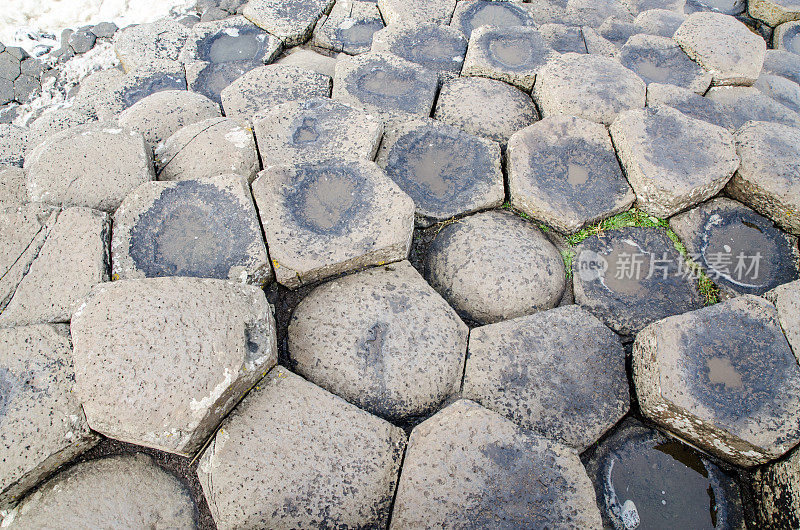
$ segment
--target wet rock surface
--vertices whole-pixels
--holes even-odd
[[[469,38],[474,29],[488,25],[498,27],[521,26],[534,26],[535,22],[529,13],[521,4],[514,2],[496,2],[484,0],[475,0],[473,1],[461,1],[457,2],[449,25],[458,29]]]
[[[270,63],[281,49],[282,45],[279,39],[248,21],[245,17],[238,16],[211,22],[202,22],[193,26],[180,53],[181,62],[201,61],[217,64],[250,62],[264,64]]]
[[[696,63],[689,58],[672,38],[639,34],[629,38],[620,51],[620,59],[623,65],[632,70],[648,84],[653,83],[668,83],[690,89],[699,94],[704,94],[711,84],[712,76]]]
[[[245,6],[242,12],[245,17],[255,24],[283,41],[286,46],[294,46],[304,41],[312,32],[317,21],[333,4],[333,0],[250,0]]]
[[[376,3],[370,1],[352,0],[347,0],[336,3],[328,16],[324,20],[317,24],[312,41],[316,45],[326,49],[353,55],[370,51],[374,33],[384,28],[384,23]]]
[[[435,72],[458,75],[462,68],[465,55],[467,50],[468,40],[461,32],[454,28],[432,24],[426,24],[418,26],[390,25],[373,34],[371,50],[375,52],[387,52],[424,67]],[[426,2],[427,7],[431,2]]]

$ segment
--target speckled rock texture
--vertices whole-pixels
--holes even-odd
[[[760,524],[764,527],[775,528],[792,528],[800,525],[800,450],[794,449],[787,458],[760,469],[756,472],[753,484],[756,493],[757,503],[756,515]]]
[[[377,4],[371,1],[355,0],[341,0],[336,2],[329,15],[318,22],[311,41],[314,45],[337,52],[342,52],[353,55],[367,52],[371,49],[373,34],[385,27]]]
[[[325,12],[329,11],[334,2],[330,0],[249,0],[241,13],[252,22],[283,41],[286,46],[294,46],[306,40],[311,34],[317,21]]]
[[[774,29],[772,41],[773,48],[780,50],[785,50],[797,54],[800,49],[800,22],[795,20],[790,22],[785,22],[781,24]]]
[[[93,120],[90,116],[82,112],[76,111],[69,108],[58,108],[45,111],[42,115],[34,120],[30,124],[30,129],[40,134],[45,137],[55,133],[60,132],[70,127],[81,125]]]
[[[138,280],[124,280],[98,285],[72,318],[71,327],[76,377],[76,395],[80,400],[92,429],[113,438],[188,456],[194,455],[216,428],[220,421],[242,397],[277,361],[275,324],[263,291],[257,288],[226,281],[190,278],[150,278]]]
[[[337,61],[336,57],[324,55],[315,51],[298,47],[293,49],[286,55],[276,61],[274,64],[299,67],[332,77],[335,75],[335,69]]]
[[[628,39],[620,51],[620,60],[624,66],[632,70],[646,83],[668,83],[689,89],[701,95],[705,93],[712,81],[712,76],[696,63],[691,60],[672,38],[651,35],[637,34]]]
[[[27,184],[25,174],[22,168],[8,165],[0,165],[0,210],[10,207],[16,206],[27,201],[27,195],[26,188]]]
[[[137,67],[128,72],[125,76],[112,80],[106,89],[92,98],[91,107],[96,115],[100,120],[114,122],[117,115],[141,100],[148,96],[161,91],[183,91],[187,90],[187,84],[184,66],[176,61],[155,61]]]
[[[433,24],[407,25],[402,24],[391,25],[373,34],[371,51],[376,52],[384,52],[393,54],[406,60],[420,65],[443,76],[457,76],[462,69],[465,55],[467,50],[468,40],[460,31],[452,27]],[[426,13],[432,2],[418,2],[420,6],[424,5]],[[409,2],[403,1],[403,6],[408,6]],[[380,0],[379,7],[384,0]]]
[[[0,125],[0,164],[22,167],[26,156],[33,147],[42,139],[39,132],[22,127],[4,123]]]
[[[395,26],[417,27],[424,24],[437,25],[445,25],[449,23],[456,5],[456,0],[378,0],[377,4],[388,27]]]
[[[181,49],[184,45],[189,34],[189,30],[181,24],[171,19],[162,19],[151,23],[129,26],[117,32],[114,38],[114,49],[125,71],[129,71],[140,66],[159,60],[177,60]]]
[[[521,2],[498,2],[483,0],[463,0],[456,3],[449,25],[458,29],[469,38],[474,29],[488,25],[497,27],[520,26],[534,26],[535,22],[530,14]]]
[[[751,17],[762,21],[771,26],[775,26],[788,21],[800,19],[800,3],[795,0],[748,0],[748,12]]]
[[[726,86],[713,87],[706,93],[706,99],[710,100],[727,115],[728,120],[732,129],[741,129],[748,121],[760,121],[771,122],[777,125],[784,125],[794,127],[800,127],[800,115],[754,87]]]
[[[795,281],[777,287],[765,294],[764,297],[774,304],[778,312],[778,317],[781,327],[800,363],[800,281]]]
[[[215,21],[203,22],[193,25],[179,56],[180,61],[186,63],[193,61],[204,61],[212,63],[235,63],[246,61],[263,64],[272,62],[282,48],[282,43],[278,38],[256,26],[242,16],[237,16]]]
[[[647,89],[647,107],[667,106],[679,111],[689,117],[722,127],[730,131],[735,132],[734,118],[730,115],[727,108],[719,102],[700,95],[690,90],[673,85],[656,83],[650,83]]]

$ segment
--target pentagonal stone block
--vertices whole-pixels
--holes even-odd
[[[572,116],[555,116],[536,123],[514,134],[508,144],[507,157],[510,196],[512,205],[534,218],[542,221],[564,233],[575,232],[583,226],[613,215],[629,208],[635,197],[623,174],[607,131],[603,125]]]
[[[786,234],[775,227],[771,221],[738,202],[725,198],[716,198],[670,219],[670,226],[679,237],[694,260],[704,268],[708,276],[724,291],[734,296],[738,294],[762,294],[779,285],[798,279],[800,257],[798,253],[797,238]]]
[[[134,104],[152,94],[162,91],[185,91],[187,87],[184,66],[176,61],[160,61],[137,67],[111,85],[108,90],[99,95],[94,103],[94,110],[99,119],[113,121],[117,115]]]
[[[326,98],[316,98],[304,101],[290,102],[275,106],[259,113],[253,117],[254,130],[260,156],[270,164],[292,164],[325,160],[353,158],[373,160],[381,139],[383,125],[378,119],[365,112]]]
[[[282,40],[287,47],[294,46],[303,42],[310,36],[318,19],[332,7],[333,0],[261,0],[250,0],[244,7],[242,14],[253,23]]]
[[[795,113],[800,112],[800,86],[795,82],[781,76],[762,73],[753,86],[764,94],[790,109]]]
[[[14,525],[23,528],[59,528],[102,527],[112,523],[129,528],[149,528],[161,526],[172,528],[191,528],[197,525],[197,509],[186,486],[173,475],[155,464],[149,456],[139,453],[135,455],[116,456],[80,463],[55,476],[22,502],[13,513]]]
[[[67,322],[78,304],[89,292],[93,285],[108,280],[110,222],[107,214],[82,207],[73,207],[65,210],[59,214],[53,229],[49,231],[46,240],[15,290],[7,305],[0,311],[0,326],[7,327],[46,322]]]
[[[575,304],[474,329],[470,333],[469,351],[463,386],[463,396],[507,417],[525,429],[583,451],[598,439],[627,413],[630,403],[623,348],[617,336],[596,318]]]
[[[775,28],[772,40],[773,48],[780,50],[786,50],[793,53],[800,53],[800,25],[797,21],[794,21],[781,24]]]
[[[396,496],[391,525],[392,529],[447,527],[493,528],[500,524],[513,528],[601,528],[601,521],[591,484],[576,453],[563,445],[529,434],[501,416],[467,400],[459,400],[414,428],[410,437]]]
[[[456,127],[476,136],[482,136],[504,145],[514,133],[537,121],[539,117],[535,106],[529,95],[518,89],[496,80],[474,77],[452,79],[444,84],[438,96],[434,115],[435,119]]]
[[[40,134],[44,137],[67,129],[67,128],[85,124],[92,120],[91,117],[81,112],[75,111],[68,108],[57,108],[55,109],[50,109],[44,113],[30,124],[30,129]]]
[[[233,411],[201,457],[197,472],[216,524],[222,528],[254,527],[267,528],[308,528],[322,525],[343,528],[374,528],[386,526],[406,439],[402,430],[357,408],[281,367],[276,367],[245,398]]]
[[[253,134],[251,129],[238,120],[227,118],[210,118],[181,128],[169,137],[165,143],[155,152],[159,180],[177,180],[209,177],[231,173],[241,175],[252,181],[260,168],[260,164]]]
[[[461,71],[467,48],[468,40],[461,32],[454,28],[430,24],[425,24],[417,26],[411,25],[391,24],[373,35],[371,50],[375,52],[387,52],[441,74],[458,75]],[[402,5],[408,5],[406,1]]]
[[[628,180],[636,193],[638,206],[648,213],[660,217],[668,217],[716,195],[725,185],[739,166],[739,161],[732,135],[725,129],[687,116],[666,106],[628,111],[620,115],[610,127],[610,133]]]
[[[71,128],[51,136],[34,148],[26,159],[24,167],[28,178],[28,195],[31,200],[54,205],[71,205],[84,206],[105,211],[113,211],[127,194],[141,183],[155,179],[151,151],[141,134],[125,129],[104,124],[88,124]]]
[[[379,116],[390,116],[405,113],[429,116],[435,99],[438,82],[437,74],[418,65],[387,53],[366,53],[351,58],[341,59],[337,63],[333,89],[333,98],[350,105],[360,107]]]
[[[318,287],[302,300],[294,312],[288,333],[290,359],[297,371],[309,380],[372,413],[393,421],[404,420],[429,413],[460,388],[467,343],[467,326],[406,260],[396,264],[369,270],[337,279]]]
[[[780,323],[783,330],[791,346],[796,353],[800,351],[800,282],[796,281],[777,287],[764,295],[764,296],[776,306]]]
[[[736,128],[731,117],[724,106],[717,102],[702,96],[690,90],[667,84],[651,83],[647,89],[647,107],[654,107],[665,105],[675,109],[692,118],[725,128],[733,132]]]
[[[597,500],[606,528],[684,528],[727,528],[744,530],[745,526],[739,489],[735,476],[724,471],[705,455],[671,437],[651,428],[632,418],[628,418],[584,460],[588,474],[595,485]]]
[[[646,84],[632,71],[621,65],[617,60],[597,55],[568,53],[552,60],[538,72],[534,89],[534,95],[543,117],[558,114],[575,115],[592,121],[609,124],[613,121],[617,114],[625,110],[644,107],[646,96]]]
[[[0,165],[0,210],[4,209],[10,206],[16,206],[27,201],[26,184],[26,178],[23,169],[15,166],[4,165]]]
[[[3,398],[0,402],[0,455],[3,465],[0,475],[0,506],[6,508],[16,503],[24,493],[59,467],[96,443],[97,437],[90,432],[80,405],[71,390],[74,379],[68,330],[66,326],[37,325],[0,330],[0,388]]]
[[[501,154],[499,145],[492,141],[467,134],[456,128],[430,119],[409,121],[390,128],[384,136],[377,162],[394,182],[413,199],[416,207],[417,224],[425,226],[462,214],[500,206],[505,196],[501,166]]]
[[[713,75],[713,85],[748,85],[754,82],[763,66],[766,44],[762,38],[732,16],[709,12],[692,13],[676,32],[673,38],[689,56]]]
[[[775,26],[782,23],[800,18],[800,3],[794,0],[750,0],[748,3],[748,12],[750,16],[771,26]]]
[[[706,98],[714,102],[726,115],[729,122],[734,130],[743,127],[748,121],[756,121],[771,122],[777,125],[785,125],[793,127],[800,127],[800,115],[766,95],[756,88],[752,87],[726,87],[713,87],[706,93]]]
[[[796,420],[800,411],[800,366],[781,330],[775,307],[764,299],[749,295],[744,295],[720,304],[658,322],[648,327],[638,335],[633,348],[633,376],[643,414],[704,450],[740,466],[753,466],[780,457],[800,441],[800,426]]]
[[[330,96],[331,80],[328,76],[296,67],[280,65],[267,65],[249,71],[234,81],[221,92],[222,107],[227,117],[248,120],[257,112],[285,102]]]
[[[112,438],[189,456],[197,452],[222,419],[248,390],[277,362],[277,351],[274,319],[263,292],[259,288],[226,281],[190,278],[151,278],[139,280],[124,280],[97,285],[72,318],[71,328],[76,377],[76,392],[92,429]]]
[[[652,322],[671,316],[701,308],[702,304],[697,287],[682,258],[665,232],[656,228],[631,227],[612,231],[588,238],[575,248],[575,257],[573,261],[573,284],[575,301],[591,312],[617,333],[624,336],[631,336]]]
[[[531,91],[538,70],[558,54],[547,43],[536,28],[523,26],[500,28],[492,26],[483,26],[472,33],[467,54],[465,60],[462,75],[472,75],[492,78],[512,84],[523,90]]]
[[[458,29],[469,38],[473,30],[486,25],[499,27],[520,26],[535,26],[534,20],[522,3],[514,2],[479,0],[462,0],[457,3],[449,25]]]
[[[660,9],[649,9],[638,14],[634,22],[638,34],[642,33],[672,38],[677,30],[686,18],[686,14],[673,11]]]
[[[456,5],[456,0],[430,0],[424,1],[392,0],[378,0],[377,4],[388,27],[401,26],[412,28],[424,25],[445,25],[449,23]]]
[[[279,39],[251,23],[244,16],[237,16],[218,21],[202,22],[194,25],[179,56],[180,62],[203,61],[212,63],[251,62],[264,64],[272,62],[281,49],[282,45]]]
[[[188,37],[189,31],[186,27],[172,19],[165,18],[151,23],[129,26],[116,33],[114,37],[114,49],[125,71],[129,71],[140,66],[144,66],[154,61],[165,60],[177,61],[180,52]]]
[[[264,230],[277,281],[286,287],[293,288],[362,267],[405,259],[408,253],[413,229],[414,202],[371,161],[334,161],[270,167],[260,173],[253,185],[253,193]]]
[[[247,72],[261,66],[260,62],[246,61],[215,63],[203,61],[193,61],[185,64],[186,77],[188,89],[203,95],[221,106],[221,92],[233,82]]]
[[[327,56],[312,50],[297,47],[288,51],[288,54],[277,60],[275,64],[299,67],[326,75],[332,78],[335,74],[335,69],[337,62],[336,57]]]
[[[9,124],[0,124],[0,164],[17,166],[22,167],[26,156],[32,147],[33,147],[42,139],[40,133],[33,131],[29,129]]]
[[[761,73],[766,73],[778,75],[793,81],[796,83],[800,82],[800,55],[783,50],[768,49],[765,56],[764,66]]]
[[[741,165],[727,186],[725,191],[732,197],[744,203],[775,222],[783,229],[794,235],[800,235],[800,181],[796,178],[800,167],[800,132],[796,128],[762,122],[753,122],[747,124],[738,131],[736,137],[736,149],[741,158]]]
[[[690,89],[701,95],[705,93],[711,84],[712,76],[696,63],[691,60],[672,38],[638,34],[634,36],[627,41],[620,51],[620,60],[624,66],[632,70],[647,83],[668,83]]]
[[[471,321],[483,324],[501,321],[553,308],[561,299],[565,285],[564,263],[558,251],[534,225],[509,212],[491,211],[467,217],[441,229],[429,250],[425,263],[426,277],[433,287],[461,314]]]
[[[790,453],[788,458],[769,465],[756,471],[751,485],[755,493],[756,508],[755,513],[758,523],[765,528],[792,528],[800,525],[800,450],[796,449]]]
[[[227,279],[261,286],[271,279],[272,275],[263,238],[247,180],[239,175],[221,175],[216,177],[168,182],[152,182],[144,184],[127,196],[115,213],[112,246],[113,279],[119,279],[174,276]]]
[[[347,0],[336,3],[327,18],[317,24],[311,43],[325,49],[352,54],[364,53],[370,51],[374,33],[384,28],[384,24],[378,7],[375,2],[356,0]]]

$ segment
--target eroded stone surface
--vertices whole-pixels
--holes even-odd
[[[26,177],[23,169],[19,167],[7,165],[0,165],[0,210],[11,206],[15,206],[27,201],[26,182]]]
[[[27,128],[19,127],[9,124],[0,124],[0,164],[17,166],[22,167],[27,153],[41,140],[40,134]]]
[[[578,53],[583,54],[587,53],[587,46],[581,28],[562,24],[552,23],[540,25],[537,29],[551,48],[560,53]]]
[[[733,119],[722,104],[709,98],[704,97],[690,90],[673,85],[654,83],[647,86],[647,107],[654,107],[665,105],[675,109],[692,118],[725,128],[732,132],[736,130]]]
[[[630,38],[620,50],[620,60],[624,66],[631,69],[648,84],[653,83],[667,83],[690,89],[701,95],[705,93],[711,84],[712,76],[696,63],[691,60],[672,38],[638,34]]]
[[[298,47],[293,49],[285,56],[277,60],[275,64],[300,67],[309,70],[326,75],[333,78],[337,61],[336,57],[324,55],[315,51]]]
[[[754,18],[762,21],[771,26],[775,26],[782,23],[800,18],[800,2],[793,0],[748,0],[748,13]]]
[[[192,27],[185,44],[180,53],[181,62],[201,61],[213,63],[236,63],[245,61],[263,64],[270,63],[280,51],[282,45],[279,39],[256,26],[242,16],[238,16],[217,21],[203,22],[196,24]]]
[[[456,5],[456,0],[378,0],[377,3],[382,15],[388,26],[398,26],[417,27],[424,24],[439,25],[449,24]]]
[[[221,105],[221,92],[237,79],[249,71],[262,65],[252,61],[242,61],[218,63],[214,63],[203,61],[193,61],[185,64],[185,69],[188,89],[203,95]]]
[[[795,449],[787,459],[772,464],[756,472],[753,483],[756,494],[756,515],[763,527],[790,528],[800,525],[800,481],[800,450]]]
[[[341,0],[335,4],[331,12],[323,22],[318,23],[313,36],[312,43],[323,48],[350,54],[364,53],[370,50],[374,33],[384,28],[384,24],[378,6],[374,2],[358,0]]]
[[[281,39],[287,47],[298,45],[310,36],[318,19],[332,7],[334,0],[249,0],[241,13],[248,19],[271,34]]]
[[[706,98],[712,101],[725,113],[732,128],[738,129],[744,126],[748,121],[764,121],[771,122],[777,125],[785,125],[795,127],[800,127],[800,115],[770,97],[754,87],[713,87],[706,93]]]
[[[800,23],[797,21],[783,23],[776,27],[774,31],[772,42],[775,49],[788,51],[796,54],[800,53]],[[800,10],[800,3],[798,7]]]
[[[30,123],[30,129],[42,134],[42,136],[48,136],[74,126],[82,125],[92,120],[89,116],[81,112],[75,111],[69,108],[57,108],[47,110],[39,117]]]
[[[114,38],[114,49],[126,71],[160,60],[177,60],[180,52],[189,34],[189,30],[184,26],[176,21],[169,19],[161,19],[151,23],[129,26],[117,32]]]
[[[753,86],[763,93],[796,113],[800,111],[800,85],[793,81],[781,76],[762,73],[756,81]]]
[[[118,114],[150,95],[163,91],[184,91],[187,87],[184,66],[176,61],[155,61],[137,67],[128,72],[125,76],[111,81],[104,91],[97,95],[93,103],[94,111],[99,119],[113,122]]]
[[[762,73],[769,73],[782,76],[797,83],[800,82],[800,55],[783,50],[768,49],[766,53]]]
[[[375,33],[372,40],[372,52],[387,52],[436,72],[458,75],[461,71],[468,44],[468,40],[461,32],[454,28],[432,24],[426,24],[417,26],[400,24],[390,25]],[[425,2],[426,9],[431,2]],[[403,5],[409,4],[404,0]]]
[[[686,18],[685,14],[669,10],[659,9],[649,9],[638,14],[634,22],[638,32],[647,34],[658,35],[671,38]]]
[[[482,0],[461,0],[456,4],[450,24],[461,31],[468,38],[474,30],[482,26],[490,25],[497,27],[522,26],[534,26],[535,22],[522,3],[513,2]]]

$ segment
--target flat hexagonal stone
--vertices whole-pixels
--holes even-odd
[[[245,176],[252,182],[260,167],[255,141],[251,129],[238,120],[227,118],[210,118],[181,128],[168,138],[166,142],[155,152],[155,157],[159,180],[177,180],[209,177],[231,173]]]
[[[501,165],[501,153],[499,145],[489,140],[470,135],[454,127],[430,119],[408,121],[392,127],[385,133],[376,162],[385,170],[387,175],[415,201],[417,224],[426,226],[463,214],[500,206],[503,202],[505,195]]]
[[[467,343],[467,328],[454,311],[425,281],[407,260],[384,267],[371,269],[335,280],[318,287],[302,300],[294,312],[288,333],[288,345],[292,366],[304,377],[369,412],[393,421],[404,420],[429,413],[460,388]]]
[[[530,91],[533,86],[537,72],[552,58],[558,55],[548,44],[536,28],[523,26],[509,27],[482,26],[474,31],[470,38],[469,47],[461,74],[487,77],[512,84],[523,90]]]
[[[797,238],[786,234],[774,226],[773,222],[738,202],[725,198],[716,198],[670,219],[670,226],[679,237],[694,260],[704,268],[708,276],[724,291],[734,296],[738,294],[762,294],[779,285],[798,279],[800,263]]]
[[[669,318],[648,327],[638,335],[633,348],[633,376],[643,414],[704,450],[736,465],[749,466],[765,463],[781,456],[800,441],[800,366],[781,330],[775,306],[763,299],[748,294],[687,314]]]
[[[27,153],[42,139],[41,134],[29,129],[9,124],[0,124],[0,164],[17,166],[22,167]]]
[[[756,507],[755,513],[759,524],[766,528],[791,528],[800,525],[800,450],[795,449],[790,454],[788,458],[774,463],[757,470],[751,483],[755,491]]]
[[[114,211],[124,197],[141,183],[155,179],[151,150],[139,133],[119,127],[114,127],[107,124],[87,124],[54,134],[32,149],[25,161],[24,167],[28,180],[27,190],[30,200],[55,205],[72,206],[84,206],[105,211]]]
[[[239,400],[277,361],[275,325],[270,307],[261,288],[227,281],[191,278],[150,278],[137,280],[123,280],[97,285],[72,318],[71,327],[76,378],[75,390],[92,429],[112,438],[189,456],[198,451],[223,418]]]
[[[249,0],[241,13],[253,23],[282,40],[287,47],[298,45],[307,39],[311,34],[317,21],[334,4],[333,0]]]
[[[9,518],[20,528],[67,528],[117,526],[128,528],[193,528],[197,523],[197,509],[186,486],[173,475],[155,464],[150,457],[142,453],[134,455],[116,456],[80,463],[73,466],[55,476],[22,502]]]
[[[405,113],[429,116],[435,99],[438,82],[437,74],[424,68],[419,65],[387,53],[370,52],[353,57],[339,60],[336,67],[332,97],[352,106],[360,107],[379,116],[391,116],[398,113]]]
[[[253,185],[253,193],[264,230],[277,281],[286,287],[294,288],[338,274],[367,266],[402,260],[407,256],[412,236],[414,203],[374,162],[353,160],[297,164],[293,166],[272,166],[261,172]]]
[[[696,63],[690,59],[672,38],[639,34],[630,38],[620,50],[620,60],[624,66],[632,70],[646,83],[667,83],[690,89],[701,95],[705,93],[711,84],[712,76]]]
[[[588,238],[575,248],[575,257],[573,261],[573,285],[575,302],[590,311],[614,331],[623,336],[631,336],[652,322],[703,307],[698,289],[682,258],[665,232],[656,228],[631,227],[607,232]]]
[[[739,161],[732,135],[725,129],[687,116],[669,107],[662,107],[632,110],[620,115],[610,127],[610,133],[626,176],[636,194],[638,206],[649,214],[664,218],[670,216],[716,195],[725,185],[739,166]]]
[[[325,526],[340,528],[377,528],[386,526],[406,440],[402,430],[344,401],[281,367],[276,367],[251,391],[229,416],[201,458],[197,472],[216,524],[222,528],[254,527],[259,528],[307,528]]]
[[[794,127],[800,127],[800,115],[770,97],[754,87],[713,87],[706,93],[706,98],[714,102],[727,116],[733,130],[740,128],[750,121],[762,121],[771,122],[777,125],[784,125]]]
[[[425,24],[417,26],[397,24],[391,25],[373,34],[371,50],[375,52],[387,52],[424,67],[435,72],[458,75],[462,68],[465,55],[467,50],[468,40],[461,32],[454,28],[432,24]],[[426,9],[430,2],[425,2]],[[403,5],[409,5],[404,0]]]
[[[625,110],[644,107],[646,96],[646,84],[634,72],[623,66],[617,60],[598,55],[567,53],[548,62],[548,64],[539,70],[534,88],[534,96],[543,117],[559,114],[575,115],[592,121],[609,124],[613,121],[617,114]]]
[[[732,16],[710,12],[698,12],[690,15],[676,32],[674,38],[687,55],[712,74],[714,85],[750,85],[757,79],[763,65],[766,46],[765,40]]]
[[[747,124],[738,131],[736,137],[736,149],[741,158],[741,165],[727,186],[726,191],[730,196],[744,203],[772,220],[782,228],[792,234],[800,236],[800,181],[797,177],[800,166],[800,132],[796,128],[763,122],[753,122]]]
[[[203,95],[221,105],[221,92],[233,82],[247,72],[261,66],[261,63],[252,61],[242,61],[218,63],[214,63],[203,61],[193,61],[185,64],[185,69],[188,89]]]
[[[778,315],[781,326],[794,352],[800,352],[800,281],[795,281],[777,287],[764,295],[764,297],[774,304],[778,311]]]
[[[316,98],[311,100],[284,103],[265,110],[253,117],[254,132],[261,158],[271,164],[291,164],[332,159],[344,159],[355,158],[369,160],[373,159],[380,143],[384,125],[376,118],[363,111],[326,98]]]
[[[781,76],[762,73],[753,86],[766,95],[795,112],[800,112],[800,86],[795,82]]]
[[[107,89],[96,97],[94,104],[94,110],[100,120],[113,121],[117,115],[147,96],[162,91],[185,91],[187,87],[184,66],[176,61],[159,61],[149,64],[140,66],[130,71],[123,77],[113,81]]]
[[[16,503],[23,494],[59,467],[96,443],[97,437],[90,432],[80,405],[71,390],[74,379],[68,328],[63,326],[38,325],[0,330],[0,388],[3,398],[0,402],[0,459],[4,463],[0,472],[0,506],[6,508]]]
[[[565,285],[564,265],[560,254],[535,225],[509,212],[501,211],[489,211],[467,217],[445,227],[438,234],[429,249],[425,264],[426,277],[433,287],[461,314],[469,320],[483,324],[498,322],[552,308],[561,300]]]
[[[328,16],[317,25],[312,39],[312,43],[322,48],[350,54],[356,54],[368,52],[371,47],[373,34],[385,27],[380,12],[376,3],[368,1],[354,0],[348,0],[336,3]]]
[[[456,5],[456,0],[428,0],[422,1],[416,0],[412,1],[406,0],[378,0],[377,4],[388,27],[397,26],[404,26],[410,28],[419,27],[423,25],[444,25],[449,24]]]
[[[249,22],[243,15],[216,21],[201,22],[192,26],[188,37],[179,57],[180,62],[203,61],[217,64],[246,61],[264,64],[271,62],[281,50],[282,46],[281,40]]]
[[[528,433],[501,416],[467,400],[459,400],[416,427],[411,433],[395,500],[391,529],[460,527],[467,528],[601,528],[601,521],[591,484],[576,453],[565,446]]]
[[[456,5],[450,25],[458,29],[465,35],[469,37],[474,29],[487,25],[499,27],[520,26],[536,26],[533,18],[521,2],[514,2],[483,0],[461,0]]]
[[[745,528],[739,489],[735,478],[721,469],[705,455],[673,438],[651,428],[632,418],[628,418],[583,461],[594,485],[605,528],[645,528]]]
[[[236,175],[221,175],[216,177],[165,182],[146,183],[127,196],[115,213],[112,246],[112,271],[114,279],[178,276],[225,279],[261,286],[272,278],[272,274],[258,218],[246,178]]]
[[[285,102],[330,96],[331,80],[328,76],[296,67],[281,65],[266,65],[249,71],[234,81],[221,92],[222,107],[227,117],[248,120],[257,112]]]
[[[165,18],[151,23],[129,26],[117,32],[114,37],[114,49],[126,72],[157,60],[177,60],[189,34],[189,30],[185,26],[174,20]]]
[[[635,197],[623,174],[607,131],[603,125],[572,116],[555,116],[540,121],[514,134],[508,144],[507,159],[510,197],[512,205],[534,218],[542,221],[564,233],[575,232],[583,226],[613,215],[629,208]]]
[[[482,136],[502,144],[506,143],[513,134],[538,120],[539,116],[535,106],[529,95],[516,88],[497,80],[475,77],[456,78],[445,83],[438,96],[434,115],[435,119],[456,127],[476,136]]]
[[[300,67],[326,75],[332,78],[335,74],[335,68],[337,61],[336,56],[327,56],[312,50],[297,47],[288,51],[288,54],[277,60],[275,64]]]
[[[733,119],[721,103],[700,95],[690,90],[673,85],[656,83],[651,83],[647,89],[647,107],[654,107],[665,105],[680,111],[690,117],[728,129],[733,133],[736,129]]]
[[[583,451],[598,439],[627,413],[630,403],[623,348],[618,337],[595,317],[575,304],[474,329],[470,333],[469,351],[463,386],[463,396],[505,416],[526,430]]]
[[[775,26],[785,22],[800,18],[800,3],[795,0],[748,0],[748,12],[751,17],[764,22],[770,26]]]

